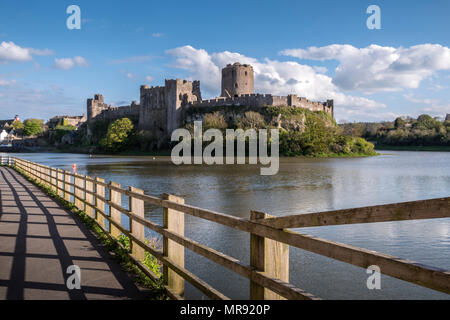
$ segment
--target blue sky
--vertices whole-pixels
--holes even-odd
[[[33,117],[47,119],[53,116],[66,114],[77,115],[85,112],[85,101],[95,93],[103,93],[107,102],[118,105],[129,104],[131,100],[139,100],[139,88],[141,84],[162,85],[165,78],[200,79],[203,98],[209,98],[220,94],[220,69],[227,63],[238,61],[253,64],[255,71],[255,88],[257,92],[284,95],[292,92],[313,100],[335,99],[336,118],[341,121],[368,121],[391,120],[400,115],[416,116],[422,113],[443,116],[450,111],[450,38],[449,1],[364,1],[360,0],[332,1],[188,1],[17,1],[1,0],[0,5],[0,119],[12,118],[17,112],[23,119]],[[381,8],[381,30],[370,30],[366,27],[367,7],[373,3]],[[72,3],[81,8],[81,30],[70,30],[65,26],[68,15],[65,10]]]

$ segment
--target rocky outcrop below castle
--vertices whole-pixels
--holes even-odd
[[[374,146],[362,138],[356,138],[349,136],[345,136],[343,131],[338,125],[330,113],[322,110],[314,111],[304,108],[289,106],[247,106],[226,105],[222,106],[211,106],[200,108],[191,108],[186,114],[184,127],[193,133],[194,121],[202,121],[204,131],[211,128],[223,130],[230,129],[269,129],[278,128],[280,133],[280,154],[286,156],[308,156],[312,157],[331,156],[358,156],[375,155]]]

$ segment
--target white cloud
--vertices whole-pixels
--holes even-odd
[[[365,48],[358,48],[348,45],[333,44],[328,46],[320,47],[311,47],[307,49],[288,49],[280,52],[280,54],[297,58],[323,61],[328,60],[339,60],[333,79],[333,83],[343,90],[361,90],[368,93],[384,91],[399,91],[405,89],[418,88],[422,80],[426,79],[439,70],[450,70],[450,48],[435,44],[424,44],[403,48],[385,47],[377,45],[371,45]]]
[[[80,97],[74,98],[68,95],[62,88],[52,85],[46,85],[42,83],[31,83],[33,84],[22,83],[18,82],[4,90],[0,87],[2,90],[0,96],[0,119],[8,119],[12,117],[17,113],[24,119],[33,117],[35,118],[48,119],[56,115],[73,114],[77,114],[81,115],[85,111],[85,107],[83,103],[84,99]],[[18,105],[23,107],[17,108]]]
[[[363,97],[347,95],[341,92],[329,76],[317,72],[314,67],[300,64],[294,61],[281,61],[266,59],[262,61],[236,53],[227,51],[209,54],[207,51],[189,46],[182,46],[165,52],[176,59],[171,66],[188,71],[190,79],[196,79],[201,81],[202,89],[208,94],[218,94],[221,84],[221,69],[227,64],[236,62],[252,64],[255,74],[255,91],[261,93],[270,93],[276,95],[286,95],[292,93],[316,101],[324,101],[328,99],[335,99],[335,110],[339,118],[341,114],[362,112],[371,113],[375,110],[385,108],[384,104]]]
[[[184,46],[165,51],[176,59],[171,67],[180,68],[188,71],[191,77],[202,81],[205,89],[209,92],[213,92],[220,88],[220,77],[219,75],[220,71],[219,67],[212,60],[211,56],[204,49],[196,49],[190,46]]]
[[[126,73],[126,75],[125,76],[129,79],[131,79],[135,76],[131,73]]]
[[[27,48],[31,54],[41,56],[46,56],[53,55],[54,53],[52,50],[48,49],[39,49]]]
[[[52,55],[53,51],[46,49],[38,49],[21,47],[13,42],[12,41],[8,42],[4,41],[0,43],[0,63],[15,62],[23,62],[32,60],[32,56],[35,55],[43,56]]]
[[[69,58],[60,58],[62,59],[55,58],[55,62],[54,67],[58,69],[67,70],[73,68],[75,65],[73,59]]]
[[[12,42],[7,42],[3,41],[0,45],[0,62],[18,61],[19,62],[28,61],[32,59],[32,56],[29,49],[21,47]]]
[[[418,111],[417,109],[416,115],[423,114],[425,113],[434,116],[444,116],[448,113],[450,113],[450,103],[445,103],[438,99],[424,98],[417,98],[412,94],[404,95],[405,99],[413,103],[422,106]]]
[[[146,81],[150,82],[154,81],[154,78],[151,76],[146,76],[145,80],[146,78]]]
[[[153,33],[152,36],[156,38],[158,38],[164,36],[164,34],[162,33]]]
[[[15,84],[16,82],[16,80],[8,80],[0,79],[0,86],[11,86]]]
[[[55,62],[54,66],[56,69],[67,70],[68,70],[76,66],[83,67],[89,66],[84,58],[80,56],[77,56],[73,58],[55,58]]]
[[[77,56],[73,58],[74,61],[77,66],[84,67],[88,66],[88,64],[86,60],[82,57],[81,56]]]

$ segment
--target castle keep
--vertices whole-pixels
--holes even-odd
[[[225,68],[222,69],[222,80],[221,97],[229,97],[227,98],[236,97],[246,94],[254,94],[254,74],[253,69],[251,65],[245,64],[236,63],[232,65],[228,64]]]
[[[185,121],[185,111],[190,108],[197,108],[221,106],[251,106],[255,107],[272,106],[289,106],[308,109],[312,111],[323,111],[334,116],[334,104],[332,99],[325,102],[312,102],[305,98],[292,94],[285,96],[276,96],[269,94],[254,94],[254,72],[252,66],[247,64],[233,63],[222,69],[222,76],[221,97],[202,101],[200,87],[200,81],[189,81],[180,79],[172,80],[165,80],[165,86],[150,87],[144,84],[140,89],[140,101],[138,105],[135,100],[128,106],[114,107],[105,103],[102,94],[95,94],[93,99],[87,99],[87,118],[88,122],[99,120],[111,120],[124,117],[128,117],[136,119],[139,125],[139,129],[147,132],[158,141],[169,137],[173,130],[183,126]]]

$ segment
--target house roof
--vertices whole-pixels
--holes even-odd
[[[9,119],[11,120],[0,120],[0,129],[3,129],[7,123],[9,125],[12,124],[14,121],[14,119]]]

